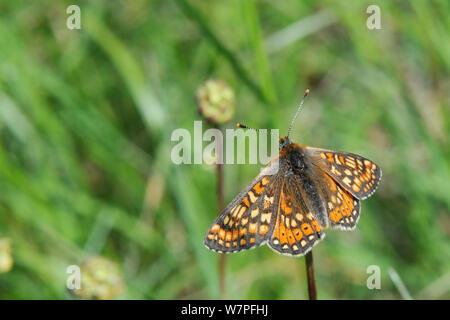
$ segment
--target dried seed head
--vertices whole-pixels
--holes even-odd
[[[234,100],[234,93],[228,84],[220,80],[211,79],[204,82],[198,89],[196,94],[199,111],[206,119],[215,124],[222,124],[231,120],[234,114],[235,109]]]

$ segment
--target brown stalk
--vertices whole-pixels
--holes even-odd
[[[223,167],[223,163],[216,163],[217,181],[217,194],[218,212],[221,212],[225,206],[224,201],[224,186]],[[225,274],[226,262],[226,255],[222,253],[219,256],[218,270],[219,274],[219,286],[220,298],[224,300],[225,294],[225,280],[226,272]],[[217,159],[222,159],[222,143],[218,140],[217,147]],[[215,127],[220,130],[220,126],[218,125]]]
[[[317,291],[314,273],[314,269],[313,260],[312,250],[307,253],[305,257],[306,271],[307,276],[308,290],[309,300],[317,300]]]

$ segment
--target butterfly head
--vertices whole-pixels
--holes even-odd
[[[291,144],[291,142],[287,136],[282,136],[279,140],[279,150],[281,150],[287,146],[287,145]]]

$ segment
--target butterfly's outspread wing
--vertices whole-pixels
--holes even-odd
[[[354,154],[323,149],[308,147],[306,149],[312,163],[325,172],[347,191],[359,200],[363,200],[371,196],[375,191],[380,181],[382,174],[381,168],[373,162],[361,156]]]
[[[267,242],[273,230],[278,200],[277,189],[278,191],[280,181],[277,174],[278,164],[277,159],[270,164],[221,212],[219,216],[209,229],[206,235],[204,242],[205,246],[214,251],[227,253],[241,251],[259,246]]]
[[[311,204],[305,199],[301,184],[297,176],[289,176],[284,179],[280,192],[280,199],[277,207],[278,213],[276,217],[276,221],[273,232],[268,244],[273,250],[284,255],[293,256],[300,256],[306,254],[317,242],[325,237],[323,230],[313,211]]]
[[[374,193],[380,181],[382,173],[380,168],[370,160],[354,154],[310,147],[306,147],[305,150],[311,162],[316,168],[316,175],[320,183],[322,196],[324,200],[327,211],[329,221],[331,226],[347,230],[354,229],[359,219],[360,213],[360,205],[359,200],[365,199]]]
[[[360,216],[360,205],[359,200],[346,190],[339,185],[332,177],[325,172],[317,169],[317,175],[320,182],[319,186],[327,212],[329,223],[331,227],[347,230],[351,230],[355,228]]]

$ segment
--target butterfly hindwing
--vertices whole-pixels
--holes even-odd
[[[285,182],[282,184],[278,206],[278,213],[276,217],[276,221],[273,232],[268,244],[275,251],[282,254],[292,256],[300,256],[306,254],[317,242],[325,237],[325,235],[319,223],[305,201],[303,201],[298,185],[295,180],[291,178],[287,178]]]
[[[319,186],[327,212],[329,223],[332,227],[346,230],[350,230],[354,229],[358,221],[360,214],[360,201],[349,192],[343,188],[329,175],[325,172],[317,170],[318,179],[320,182]]]
[[[343,188],[356,198],[360,200],[366,199],[374,193],[380,181],[382,173],[380,167],[373,162],[361,156],[354,154],[323,149],[308,147],[306,149],[312,161],[312,163],[325,172],[336,181]]]

